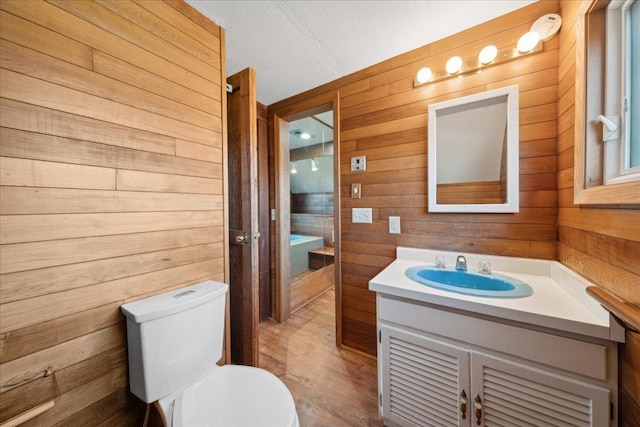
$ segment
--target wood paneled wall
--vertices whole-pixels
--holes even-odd
[[[0,222],[0,338],[2,383],[53,368],[61,396],[53,408],[24,425],[137,425],[140,415],[137,399],[128,392],[125,322],[119,308],[122,303],[208,279],[225,280],[225,166],[223,162],[224,32],[181,0],[151,1],[41,1],[1,0],[0,5],[1,90],[0,95]],[[50,376],[3,394],[0,422],[56,395]]]
[[[466,58],[474,56],[486,45],[491,43],[499,47],[514,46],[520,36],[529,29],[533,21],[546,13],[558,12],[558,1],[543,1],[431,44],[391,59],[270,106],[269,113],[284,116],[290,111],[336,91],[340,93],[342,240],[342,306],[341,331],[343,345],[372,354],[376,351],[375,332],[376,328],[375,295],[367,289],[369,280],[395,259],[397,245],[548,259],[556,259],[557,226],[556,153],[558,70],[558,36],[544,44],[544,52],[488,68],[479,73],[413,88],[415,74],[423,65],[440,70],[449,57],[455,54]],[[427,208],[427,112],[428,104],[518,83],[520,87],[520,212],[516,214],[456,214],[428,213]],[[373,224],[352,224],[350,210],[355,207],[373,207]],[[367,172],[350,173],[350,157],[367,155]],[[402,235],[388,234],[388,216],[401,216]],[[352,183],[362,183],[362,199],[352,199],[349,192]]]
[[[437,184],[436,199],[438,204],[502,204],[506,203],[506,174],[504,180],[470,182],[458,183]]]
[[[291,212],[294,214],[308,214],[333,216],[334,210],[334,197],[333,193],[299,193],[297,194],[291,193]]]
[[[640,209],[636,206],[599,206],[577,205],[573,204],[574,166],[574,150],[576,35],[575,31],[576,13],[581,2],[564,0],[561,4],[563,21],[560,39],[558,87],[558,205],[559,209],[558,228],[558,260],[596,284],[605,288],[640,309]],[[627,342],[621,346],[620,369],[620,425],[638,427],[640,422],[640,335],[627,331]]]

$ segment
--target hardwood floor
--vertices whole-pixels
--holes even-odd
[[[290,390],[295,400],[301,427],[320,426],[382,426],[377,409],[377,373],[375,360],[348,350],[339,349],[335,344],[335,313],[334,309],[335,293],[331,290],[292,315],[287,322],[279,324],[272,321],[266,321],[260,324],[260,347],[259,366],[272,372],[281,378]]]

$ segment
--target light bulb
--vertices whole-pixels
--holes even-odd
[[[292,164],[290,172],[292,174],[297,174],[297,170],[295,166],[295,162],[292,162]]]
[[[481,50],[479,54],[479,59],[480,63],[485,65],[490,63],[491,62],[496,58],[497,54],[498,51],[496,46],[492,45],[488,45]]]
[[[302,139],[305,139],[306,140],[311,138],[311,135],[310,134],[306,132],[302,132],[300,135],[301,140]]]
[[[424,83],[430,80],[432,76],[432,71],[429,67],[424,67],[419,70],[417,74],[416,79],[419,83]]]
[[[455,74],[461,69],[463,62],[460,56],[455,56],[450,58],[447,62],[445,67],[447,72],[450,74]]]
[[[315,159],[311,159],[311,171],[317,171],[318,169]]]
[[[526,33],[518,40],[517,44],[517,48],[519,52],[524,53],[530,52],[537,45],[540,40],[540,35],[536,32],[533,31]]]

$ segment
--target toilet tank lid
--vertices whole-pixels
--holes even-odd
[[[137,323],[141,323],[170,315],[208,302],[226,293],[228,288],[227,284],[222,283],[211,280],[207,281],[143,299],[122,305],[121,309],[128,319]]]

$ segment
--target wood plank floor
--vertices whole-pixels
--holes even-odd
[[[294,396],[301,427],[320,426],[382,426],[377,410],[377,381],[376,360],[335,346],[334,302],[336,294],[331,290],[292,315],[288,321],[280,324],[272,321],[266,321],[260,324],[260,367],[269,370],[282,379]]]

